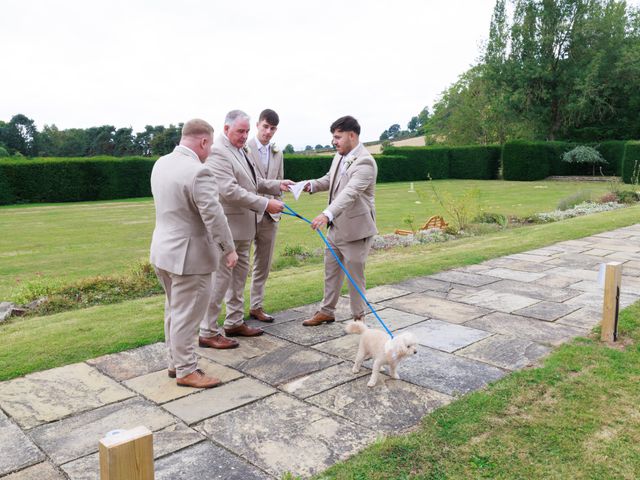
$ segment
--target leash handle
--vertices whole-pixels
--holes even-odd
[[[342,270],[346,275],[352,285],[364,301],[376,318],[386,331],[393,340],[394,336],[380,317],[374,307],[369,302],[364,294],[353,279],[341,261],[323,233],[320,229],[315,229],[333,256]],[[312,222],[295,211],[285,203],[284,206],[289,212],[284,211],[281,213],[298,218],[309,224],[313,223]]]

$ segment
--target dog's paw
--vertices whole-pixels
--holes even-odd
[[[360,368],[358,368],[354,366],[352,369],[352,373],[356,374],[360,372]]]
[[[392,378],[397,380],[401,379],[400,378],[399,374],[395,373],[396,374],[391,375]]]
[[[376,384],[377,383],[373,381],[369,381],[367,384],[368,387],[374,387]]]

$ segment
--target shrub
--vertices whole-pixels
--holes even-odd
[[[426,180],[429,176],[433,179],[441,179],[450,178],[450,161],[449,159],[450,149],[445,147],[388,147],[384,150],[385,155],[398,156],[402,156],[407,159],[404,165],[412,170],[416,174],[411,178],[404,178],[401,180],[414,180],[412,181]]]
[[[581,190],[561,200],[558,204],[557,209],[561,211],[567,210],[585,202],[590,202],[592,199],[592,192],[584,190]]]
[[[5,147],[0,145],[0,158],[6,158],[10,156],[8,151]]]
[[[562,162],[561,158],[563,153],[571,149],[572,145],[565,142],[545,142],[514,141],[505,143],[502,153],[502,159],[503,179],[508,180],[532,181],[543,179],[550,175],[575,175],[581,173],[572,165]]]
[[[592,166],[592,175],[595,175],[595,169],[596,165],[602,165],[607,164],[607,162],[600,153],[595,148],[587,146],[578,146],[562,155],[562,160],[567,163],[586,164]]]
[[[623,161],[626,141],[615,140],[611,141],[604,141],[594,147],[601,153],[601,154],[608,163],[603,167],[603,173],[606,175],[610,175],[621,176],[622,163]]]
[[[619,200],[618,194],[614,192],[608,192],[600,197],[598,200],[598,203],[605,203],[618,202]]]
[[[500,165],[501,146],[467,146],[465,147],[454,147],[450,148],[450,178],[467,179],[483,179],[488,180],[498,178],[498,173]]]
[[[504,228],[508,224],[508,220],[506,216],[502,214],[498,213],[483,212],[475,217],[473,220],[473,223],[496,224]]]
[[[326,174],[329,170],[334,157],[326,155],[284,155],[284,177],[296,181],[320,178]]]
[[[629,204],[634,203],[640,200],[640,193],[635,191],[624,190],[617,192],[617,201],[621,203]]]
[[[624,182],[636,185],[640,185],[640,142],[636,141],[628,141],[625,146],[625,150],[621,170],[621,175]]]

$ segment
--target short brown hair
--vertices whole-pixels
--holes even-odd
[[[184,124],[182,130],[182,137],[195,136],[208,135],[212,136],[214,131],[213,127],[209,123],[204,120],[200,119],[191,119]]]
[[[334,121],[330,128],[330,131],[332,134],[337,130],[345,132],[354,132],[358,135],[360,134],[361,128],[358,122],[354,117],[350,116],[344,116]]]
[[[273,126],[278,126],[279,122],[279,117],[277,113],[273,110],[269,109],[264,109],[260,114],[258,122],[259,123],[264,120],[265,121],[269,124]]]

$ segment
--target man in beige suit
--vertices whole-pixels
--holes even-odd
[[[278,195],[281,191],[285,191],[292,182],[288,180],[266,180],[257,175],[255,168],[244,149],[250,127],[249,118],[243,111],[233,110],[227,114],[224,127],[224,134],[216,139],[207,164],[212,170],[217,183],[220,200],[228,220],[239,261],[233,271],[222,264],[216,275],[210,304],[201,322],[199,342],[201,347],[219,348],[216,344],[212,344],[210,339],[215,338],[218,332],[217,320],[222,308],[222,299],[226,304],[226,315],[224,325],[224,330],[227,337],[238,336],[257,336],[263,333],[262,329],[249,327],[244,321],[244,290],[249,268],[249,254],[252,242],[256,234],[257,224],[264,214],[275,214],[283,211],[283,204],[280,200],[264,198],[259,193]]]
[[[263,306],[265,287],[271,265],[277,231],[281,214],[277,214],[265,214],[258,223],[254,243],[254,254],[250,295],[250,318],[265,322],[273,322],[274,317],[265,312]],[[283,180],[283,154],[271,141],[277,129],[279,122],[279,117],[276,112],[270,109],[266,109],[261,112],[258,120],[256,137],[248,141],[249,156],[256,168],[256,173],[262,178],[272,180]],[[272,195],[265,195],[266,198],[274,198]],[[275,198],[280,199],[281,194]]]
[[[209,155],[212,142],[213,129],[205,120],[193,119],[184,124],[180,144],[173,152],[158,159],[152,170],[151,185],[156,213],[156,222],[150,250],[150,260],[166,294],[165,307],[165,338],[168,354],[168,377],[177,377],[177,385],[201,388],[213,387],[220,383],[218,379],[208,376],[198,368],[195,347],[198,325],[207,308],[211,292],[212,274],[218,267],[223,252],[222,263],[228,268],[233,268],[238,259],[224,212],[218,200],[217,186],[212,173],[203,163]]]
[[[316,229],[328,224],[329,228],[327,239],[339,258],[362,292],[365,293],[365,265],[373,237],[377,232],[375,221],[375,204],[374,199],[377,170],[376,162],[359,140],[360,126],[355,118],[347,116],[338,119],[330,127],[337,153],[334,158],[329,172],[322,178],[310,181],[305,187],[305,191],[312,193],[329,190],[329,206],[311,222],[311,228]],[[319,311],[302,323],[306,326],[314,326],[335,321],[335,308],[339,298],[345,275],[329,250],[325,249],[325,276],[324,297]],[[364,320],[366,303],[360,296],[355,288],[349,282],[350,305],[353,318],[360,321]]]

